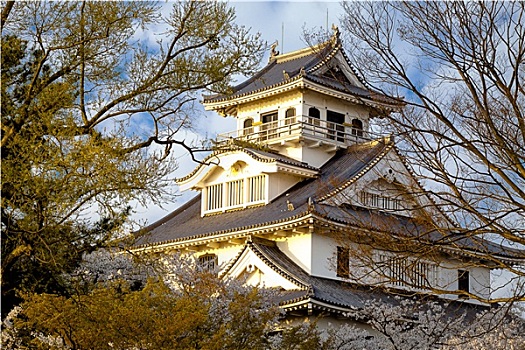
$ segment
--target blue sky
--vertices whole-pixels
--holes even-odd
[[[230,5],[236,9],[236,22],[249,28],[253,33],[257,32],[261,33],[263,39],[270,44],[278,40],[279,44],[277,49],[283,53],[300,49],[308,46],[303,39],[303,29],[314,30],[326,29],[328,23],[329,28],[334,24],[338,25],[342,9],[339,2],[335,1],[231,1]],[[142,223],[152,223],[162,218],[194,196],[196,192],[186,192],[176,199],[165,204],[161,207],[151,204],[145,207],[136,206],[133,218]],[[216,134],[234,130],[236,127],[234,118],[225,119],[213,113],[206,113],[193,123],[200,138],[209,137],[214,138]],[[183,155],[181,149],[181,156],[178,160],[179,168],[173,177],[182,177],[189,173],[196,165],[188,155]],[[187,140],[197,137],[193,135],[185,135]],[[261,68],[267,61],[267,55],[261,63]],[[169,1],[166,8],[170,10]]]

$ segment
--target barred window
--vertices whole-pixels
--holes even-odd
[[[223,185],[222,183],[220,184],[212,185],[207,187],[207,204],[206,209],[209,210],[215,210],[221,208],[222,208],[223,204],[222,195],[223,197]]]
[[[362,191],[360,194],[360,202],[364,205],[370,207],[385,209],[390,210],[402,210],[401,200],[394,198],[383,196],[373,193]]]
[[[241,179],[240,180],[232,181],[227,183],[227,189],[228,193],[227,200],[227,206],[235,206],[243,204],[243,198],[244,192],[243,185],[244,181],[245,180]]]
[[[266,199],[266,188],[267,184],[266,175],[256,175],[258,176],[249,177],[223,183],[207,186],[205,190],[205,196],[206,202],[203,207],[205,212],[216,211],[245,206],[252,204],[258,204],[264,202]]]
[[[263,175],[258,175],[260,176],[255,176],[248,179],[249,185],[249,192],[248,201],[251,202],[256,202],[264,200],[266,196],[266,190],[265,181],[266,177]]]
[[[208,254],[200,256],[199,255],[198,262],[199,266],[204,270],[213,271],[215,270],[218,264],[217,262],[218,260],[216,255],[214,254]]]
[[[420,289],[427,289],[435,283],[437,275],[437,266],[431,263],[403,257],[395,257],[387,255],[379,255],[379,264],[381,272],[384,278],[386,278],[390,285],[404,287],[410,287]]]

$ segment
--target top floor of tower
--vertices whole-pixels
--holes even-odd
[[[334,27],[334,33],[330,40],[314,46],[284,54],[279,54],[274,45],[267,65],[255,75],[234,88],[232,94],[207,96],[204,100],[205,109],[215,111],[224,117],[231,116],[237,118],[237,126],[236,130],[218,136],[219,143],[258,144],[267,147],[273,151],[316,167],[320,166],[333,156],[336,150],[357,143],[381,137],[370,130],[370,118],[383,116],[402,107],[402,101],[387,96],[369,89],[352,67],[342,47],[338,29]]]

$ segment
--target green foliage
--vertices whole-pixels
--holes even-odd
[[[58,348],[85,349],[236,349],[264,349],[268,342],[264,335],[279,311],[276,307],[262,308],[263,296],[254,288],[246,288],[234,293],[234,298],[227,301],[221,298],[219,293],[224,292],[225,287],[216,277],[200,273],[196,289],[180,293],[173,291],[162,281],[150,280],[142,290],[136,291],[129,290],[126,282],[115,282],[108,286],[99,286],[87,295],[82,295],[71,298],[49,294],[33,295],[23,304],[23,312],[16,317],[15,326],[19,333],[28,335],[23,340],[24,344],[38,348],[54,348],[52,344],[59,344]],[[218,305],[215,298],[221,301]]]
[[[251,72],[257,65],[264,45],[254,36],[233,23],[234,13],[225,3],[179,2],[174,4],[172,14],[166,18],[160,16],[161,6],[148,2],[16,2],[2,23],[1,129],[2,189],[1,219],[2,237],[2,311],[3,315],[17,303],[17,293],[65,292],[61,282],[62,275],[74,269],[83,253],[105,246],[119,235],[130,213],[130,200],[162,202],[169,197],[169,175],[176,167],[173,145],[193,153],[193,148],[177,137],[180,130],[189,127],[196,112],[191,104],[202,90],[227,91],[232,75]],[[158,40],[153,46],[148,35],[156,35]]]

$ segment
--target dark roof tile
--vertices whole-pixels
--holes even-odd
[[[300,182],[267,205],[201,217],[201,199],[199,195],[166,217],[141,230],[136,241],[137,246],[172,242],[187,238],[228,232],[266,225],[306,215],[309,211],[308,199],[315,202],[317,197],[326,194],[328,189],[332,191],[336,182],[352,178],[385,149],[387,143],[383,142],[371,142],[366,145],[353,146],[339,152],[321,168],[319,177],[314,179],[307,179]],[[288,210],[287,201],[293,204],[295,210]],[[267,153],[270,156],[284,157]],[[256,152],[262,155],[262,150]]]

